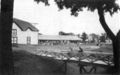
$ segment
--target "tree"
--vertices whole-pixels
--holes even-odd
[[[87,35],[84,31],[81,36],[81,37],[84,43],[85,41],[86,43]]]
[[[90,34],[90,35],[92,38],[91,42],[97,42],[98,44],[99,40],[99,35],[98,35],[94,33]]]
[[[1,0],[1,4],[0,19],[0,75],[14,75],[13,58],[12,49],[11,45],[12,47],[11,42],[11,35],[12,25],[13,11],[13,0]]]
[[[79,34],[76,35],[78,36],[76,37],[81,38],[81,35]]]
[[[61,32],[60,30],[59,35],[76,35],[73,33],[66,33],[62,31]]]
[[[101,35],[100,38],[100,42],[104,42],[105,44],[106,37],[103,35]]]
[[[106,42],[107,36],[107,34],[106,33],[102,33],[100,37],[100,42]]]
[[[119,71],[119,48],[118,46],[120,45],[118,45],[120,42],[118,42],[118,35],[115,35],[108,26],[106,22],[104,14],[107,12],[109,12],[111,16],[120,9],[117,3],[116,4],[116,0],[55,0],[56,3],[59,9],[67,8],[68,10],[68,7],[71,11],[71,15],[78,16],[78,12],[81,11],[83,11],[83,8],[88,8],[88,11],[92,11],[93,12],[95,10],[99,11],[98,12],[99,20],[103,28],[112,41],[113,43],[113,48],[114,62],[115,66],[114,64],[114,70],[115,70],[114,72],[118,73]],[[49,5],[48,2],[48,0],[34,0],[38,2],[38,3],[42,1],[43,2],[47,5]]]
[[[65,34],[62,30],[61,32],[60,30],[59,35],[64,35]]]

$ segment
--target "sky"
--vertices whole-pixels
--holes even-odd
[[[86,32],[87,34],[96,33],[94,34],[99,34],[104,33],[104,31],[99,21],[99,16],[98,18],[97,10],[93,12],[87,11],[85,8],[84,11],[80,12],[78,17],[71,16],[70,14],[70,10],[65,10],[67,9],[61,10],[59,11],[58,7],[57,6],[53,0],[50,0],[50,6],[46,6],[42,3],[37,4],[34,0],[14,0],[14,18],[17,18],[22,20],[27,21],[31,23],[36,26],[39,30],[39,33],[41,33],[45,35],[58,35],[59,31],[70,32],[74,33],[75,34],[83,34],[81,33]],[[120,29],[120,12],[116,13],[111,17],[108,12],[105,15],[106,21],[110,28],[114,33],[115,35]],[[119,6],[120,4],[120,0],[118,0],[119,2]]]

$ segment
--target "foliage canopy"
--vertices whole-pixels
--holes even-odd
[[[70,8],[71,12],[71,15],[78,16],[78,12],[83,10],[83,8],[88,8],[88,10],[93,11],[96,9],[99,9],[97,10],[102,9],[103,12],[109,12],[111,16],[113,14],[115,13],[113,12],[117,12],[119,9],[119,7],[117,3],[116,4],[116,0],[54,0],[56,3],[59,9],[68,8],[66,9]],[[49,5],[49,4],[48,0],[34,0],[37,1],[39,4],[39,2],[43,2],[47,5]]]

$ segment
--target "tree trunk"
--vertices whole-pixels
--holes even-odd
[[[118,70],[117,72],[120,74],[119,70],[120,72],[120,30],[117,34],[116,38],[116,42],[117,42],[115,46],[116,46],[116,57],[114,61],[116,61],[116,65],[117,64],[115,68],[119,69]]]
[[[13,19],[12,21],[13,17],[13,0],[3,0],[1,1],[1,5],[0,20],[0,71],[1,75],[14,75],[14,70],[13,57],[12,50],[11,37],[12,25]]]
[[[113,53],[114,59],[113,57],[114,67],[114,73],[118,73],[119,71],[119,48],[120,50],[119,46],[120,42],[118,42],[118,41],[120,37],[118,39],[118,34],[116,37],[114,34],[110,29],[106,23],[104,15],[104,11],[100,8],[98,8],[98,10],[99,20],[102,26],[111,40],[112,40],[113,46]]]
[[[111,40],[115,39],[115,35],[114,34],[108,26],[105,20],[104,13],[103,9],[99,8],[98,9],[99,20],[103,28]]]
[[[114,66],[114,71],[115,73],[119,73],[119,69],[120,71],[119,66],[119,48],[120,50],[119,46],[120,42],[117,40],[119,40],[116,36],[116,40],[115,38],[113,42],[112,40],[113,44],[113,53],[114,59],[113,60],[115,65]]]

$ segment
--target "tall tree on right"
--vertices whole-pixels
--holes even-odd
[[[120,38],[117,33],[117,35],[114,34],[108,26],[108,24],[106,22],[105,17],[105,13],[108,12],[109,12],[111,16],[120,9],[119,8],[119,7],[117,3],[116,4],[116,0],[55,0],[56,4],[57,4],[59,9],[63,9],[66,8],[71,10],[71,15],[78,16],[78,12],[81,11],[83,11],[83,8],[88,8],[88,11],[92,11],[93,12],[95,10],[99,11],[98,12],[99,20],[103,28],[107,34],[110,39],[111,39],[113,43],[113,47],[114,63],[115,63],[114,68],[115,72],[118,73],[119,71],[119,52],[120,48],[119,46],[120,42],[118,42],[119,39],[117,38]],[[47,5],[49,5],[49,4],[48,0],[34,0],[38,2],[43,2]]]

